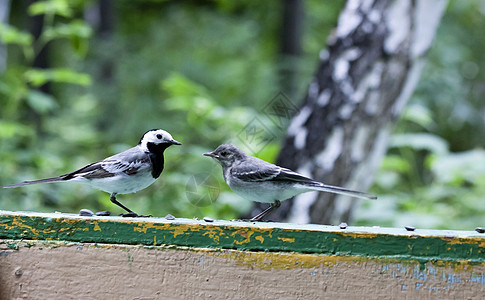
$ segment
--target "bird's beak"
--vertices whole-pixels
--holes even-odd
[[[176,145],[181,145],[183,144],[173,139],[170,141],[171,144]]]
[[[209,152],[207,153],[202,154],[205,156],[213,157],[211,158],[216,158],[216,159],[220,157],[212,152]]]

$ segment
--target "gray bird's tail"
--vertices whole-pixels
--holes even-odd
[[[2,187],[5,188],[14,188],[32,184],[43,183],[51,182],[55,182],[62,181],[63,179],[62,175],[61,177],[50,178],[38,180],[30,181],[25,181],[20,183],[4,186]]]
[[[373,200],[377,199],[377,196],[370,194],[358,191],[356,191],[340,187],[328,185],[326,185],[322,183],[322,184],[317,185],[310,187],[313,189],[317,191],[323,191],[338,194],[365,199],[369,199]]]

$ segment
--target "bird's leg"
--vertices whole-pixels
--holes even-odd
[[[116,193],[112,193],[110,197],[110,201],[115,204],[127,211],[129,213],[123,214],[121,214],[121,216],[126,217],[151,217],[151,215],[139,215],[134,212],[116,200]]]
[[[279,207],[280,207],[281,203],[279,200],[275,200],[275,202],[271,204],[270,205],[270,206],[259,214],[249,220],[251,222],[259,221],[268,214],[275,209]]]
[[[112,193],[110,196],[110,201],[115,204],[122,208],[128,212],[132,214],[136,214],[134,212],[122,204],[118,201],[116,199],[116,193]]]

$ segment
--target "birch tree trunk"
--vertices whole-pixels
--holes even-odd
[[[375,172],[385,154],[392,125],[396,122],[418,81],[424,64],[424,57],[430,46],[446,6],[447,0],[350,0],[339,17],[338,27],[328,41],[327,50],[321,51],[319,65],[298,113],[291,121],[277,163],[328,184],[365,191],[370,187]],[[271,215],[271,219],[302,223],[337,224],[342,221],[348,222],[351,218],[354,199],[327,193],[305,193],[282,203],[282,207]]]

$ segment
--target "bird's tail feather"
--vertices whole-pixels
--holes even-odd
[[[30,181],[25,181],[20,183],[4,186],[2,187],[5,188],[14,188],[32,184],[42,183],[53,182],[61,181],[64,179],[61,177],[57,177],[53,178],[50,178],[38,180]]]
[[[370,194],[358,191],[348,189],[340,187],[322,184],[318,185],[316,185],[311,188],[315,190],[328,192],[355,197],[365,199],[369,199],[373,200],[377,199],[377,196]]]

